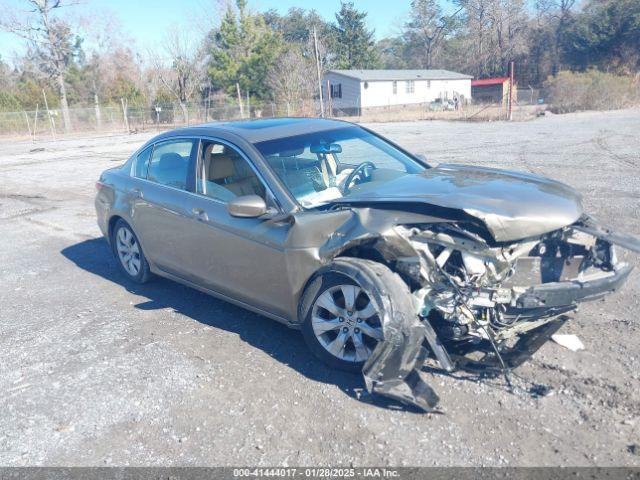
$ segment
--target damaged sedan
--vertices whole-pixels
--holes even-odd
[[[448,372],[461,368],[513,369],[528,358],[561,327],[579,303],[601,297],[621,287],[632,267],[618,259],[615,246],[640,252],[640,241],[601,226],[583,211],[579,194],[564,184],[528,174],[462,165],[431,165],[374,132],[351,123],[322,119],[272,119],[209,124],[166,132],[145,143],[123,166],[104,171],[97,184],[96,206],[98,222],[125,276],[142,284],[156,274],[200,290],[301,330],[313,354],[333,368],[363,373],[367,390],[431,412],[439,400],[424,378],[422,367],[428,360]]]

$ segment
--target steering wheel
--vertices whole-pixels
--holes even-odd
[[[366,161],[361,163],[355,168],[351,172],[348,176],[345,182],[342,190],[342,194],[345,195],[349,193],[352,183],[358,178],[362,179],[367,177],[366,172],[367,168],[375,169],[377,167],[370,161]],[[365,177],[361,177],[362,174]]]

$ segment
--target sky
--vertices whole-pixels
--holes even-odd
[[[82,17],[100,20],[100,17],[111,15],[118,20],[125,35],[135,41],[138,49],[145,51],[162,41],[163,35],[166,30],[176,26],[195,30],[195,34],[201,34],[208,22],[207,15],[210,11],[212,25],[220,18],[218,6],[223,0],[81,0],[80,5],[68,8],[67,13],[74,17]],[[368,12],[367,22],[369,28],[375,30],[376,40],[397,33],[409,8],[410,0],[353,0],[357,9]],[[327,20],[333,21],[335,12],[340,9],[340,0],[249,0],[249,8],[255,11],[263,11],[273,8],[284,14],[290,7],[314,9]],[[15,54],[23,51],[21,41],[12,35],[0,31],[0,56],[6,61],[10,61]],[[0,0],[0,7],[6,5],[19,8],[25,5],[25,0]]]

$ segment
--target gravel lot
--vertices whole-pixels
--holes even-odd
[[[97,229],[93,207],[94,183],[102,169],[117,165],[152,134],[141,134],[41,142],[0,143],[0,393],[0,465],[321,465],[629,465],[640,466],[640,387],[639,270],[634,271],[623,291],[605,300],[585,305],[561,332],[578,334],[587,350],[575,353],[549,342],[518,372],[517,391],[509,393],[502,379],[479,379],[469,375],[432,375],[431,382],[441,398],[444,415],[427,415],[373,401],[357,376],[332,372],[314,361],[297,331],[163,279],[141,287],[125,282]],[[640,236],[640,110],[543,117],[526,123],[466,123],[424,122],[375,124],[370,127],[435,162],[463,162],[528,171],[562,180],[583,192],[586,209],[616,229]],[[550,395],[534,398],[525,391],[530,381],[551,387]]]

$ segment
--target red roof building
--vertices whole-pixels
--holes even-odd
[[[497,77],[495,78],[491,78],[472,80],[471,82],[472,98],[475,103],[494,103],[505,104],[508,102],[509,90],[509,77]],[[517,90],[514,84],[514,102]]]
[[[472,80],[471,83],[472,87],[476,86],[501,85],[509,80],[509,77],[497,77],[495,78],[491,78]]]

